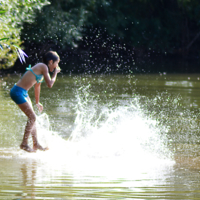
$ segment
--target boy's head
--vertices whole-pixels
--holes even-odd
[[[53,64],[55,61],[60,61],[60,58],[58,54],[56,53],[58,52],[52,51],[48,51],[43,57],[43,63],[47,65],[48,67],[49,61],[53,60]]]

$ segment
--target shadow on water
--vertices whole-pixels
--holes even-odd
[[[4,200],[8,197],[24,199],[89,199],[107,198],[114,199],[120,198],[161,199],[191,199],[195,196],[200,197],[198,190],[199,171],[200,167],[199,158],[199,114],[200,100],[196,92],[199,86],[198,77],[186,76],[161,75],[141,76],[65,76],[58,78],[57,86],[50,91],[43,86],[41,99],[46,107],[45,113],[37,117],[38,136],[42,145],[48,145],[50,150],[46,152],[39,152],[31,154],[19,150],[18,144],[22,138],[26,117],[22,115],[9,98],[8,92],[14,80],[7,80],[5,85],[0,87],[1,102],[2,104],[1,111],[11,122],[9,127],[1,116],[0,126],[2,130],[1,137],[0,159],[1,179],[0,195]],[[6,135],[9,130],[13,137],[12,139]],[[53,95],[49,99],[49,92]],[[30,96],[34,94],[30,90]]]

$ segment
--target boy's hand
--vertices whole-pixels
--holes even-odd
[[[43,111],[43,105],[41,103],[37,103],[39,104],[36,104],[40,113],[41,112]]]
[[[59,66],[55,68],[55,69],[58,74],[61,70],[61,69]]]

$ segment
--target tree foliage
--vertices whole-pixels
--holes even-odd
[[[37,16],[34,24],[24,23],[24,29],[21,37],[28,41],[31,40],[35,41],[36,43],[40,43],[44,42],[49,41],[53,42],[60,46],[64,49],[67,46],[77,47],[77,42],[82,39],[83,27],[88,23],[87,20],[89,16],[92,16],[92,9],[94,5],[96,5],[97,0],[84,0],[86,1],[78,0],[50,0],[51,4],[47,6],[43,7],[43,9],[37,12]],[[105,0],[101,0],[98,2],[102,2]]]
[[[49,0],[50,4],[47,5],[47,0],[19,0],[7,0],[10,2],[1,5],[1,9],[11,16],[6,18],[6,27],[1,28],[0,37],[9,37],[14,40],[15,38],[20,43],[19,34],[30,54],[34,55],[43,53],[43,51],[48,49],[50,43],[58,48],[62,52],[66,52],[70,49],[77,49],[82,48],[86,42],[89,50],[93,47],[93,51],[100,51],[100,46],[103,46],[104,41],[110,38],[117,43],[125,44],[134,50],[138,49],[144,51],[155,51],[167,54],[175,55],[180,54],[185,55],[189,54],[198,57],[200,52],[198,47],[200,43],[200,5],[198,0],[122,0],[124,1],[116,0]],[[91,38],[95,39],[99,38],[97,48]],[[0,12],[1,17],[6,15]],[[36,18],[33,18],[35,12]],[[88,42],[90,37],[90,43]],[[12,43],[17,41],[11,41]],[[37,48],[39,46],[42,48]]]
[[[10,38],[6,42],[2,42],[1,46],[7,47],[9,48],[4,48],[4,50],[0,50],[0,69],[3,68],[7,68],[13,66],[17,58],[17,55],[15,51],[11,48],[13,44],[14,45],[20,46],[22,43],[21,38],[20,40],[20,35],[22,27],[22,23],[25,21],[31,23],[32,21],[33,23],[35,10],[41,9],[44,5],[48,4],[48,0],[40,0],[42,1],[36,0],[0,0],[0,24],[1,22],[0,31],[0,39],[3,38]]]
[[[94,12],[89,20],[93,26],[106,28],[109,35],[115,36],[126,43],[136,48],[153,49],[164,52],[173,53],[178,49],[187,50],[187,46],[199,31],[200,7],[199,1],[195,0],[191,1],[187,0],[123,0],[125,1],[110,0],[104,5],[98,3]]]
[[[24,29],[22,37],[27,40],[32,40],[37,43],[41,43],[48,40],[52,41],[64,49],[67,46],[72,46],[77,47],[77,42],[81,40],[84,35],[90,34],[88,30],[92,27],[102,29],[106,29],[109,36],[114,36],[129,45],[135,47],[147,49],[151,48],[163,52],[173,53],[176,50],[180,49],[189,50],[189,45],[199,31],[200,7],[198,0],[125,0],[121,1],[117,0],[88,0],[84,1],[78,0],[50,0],[51,4],[46,6],[40,11],[38,12],[34,25],[24,24]]]

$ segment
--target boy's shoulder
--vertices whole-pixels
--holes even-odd
[[[38,63],[34,66],[40,68],[44,68],[48,69],[47,65],[43,63]]]
[[[47,68],[47,65],[41,62],[39,63],[38,63],[35,65],[46,66]]]

